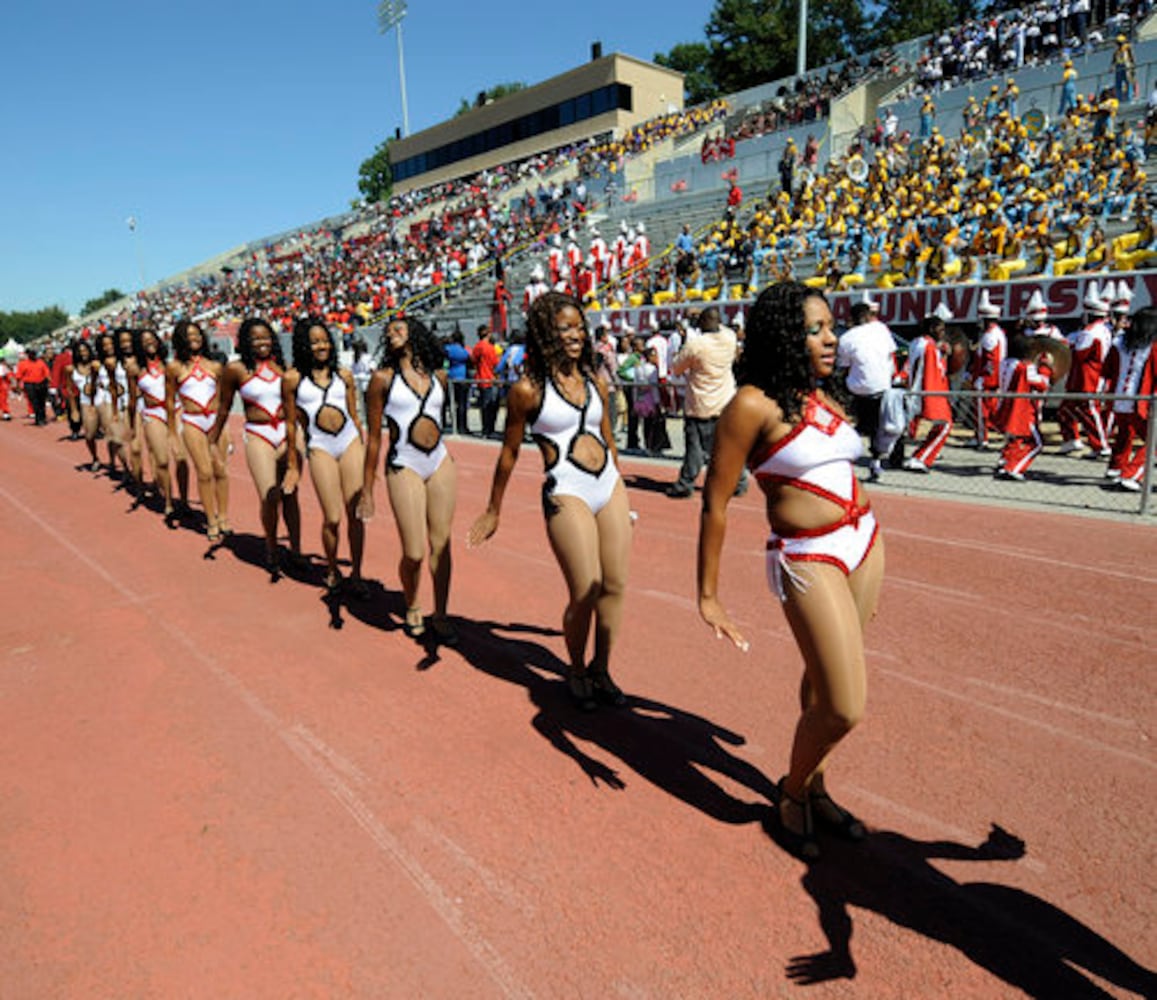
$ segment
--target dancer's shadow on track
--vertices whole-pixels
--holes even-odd
[[[949,841],[920,842],[891,831],[873,831],[861,845],[824,841],[824,858],[810,866],[801,883],[817,904],[820,926],[830,946],[825,952],[793,958],[786,976],[801,986],[857,975],[850,947],[853,927],[851,908],[867,909],[928,938],[954,947],[983,969],[1030,996],[1048,998],[1109,997],[1078,969],[1084,969],[1107,981],[1145,997],[1157,996],[1157,977],[1097,933],[1049,903],[1021,889],[985,882],[957,882],[930,863],[935,859],[962,861],[1017,860],[1025,855],[1024,842],[994,824],[986,842],[974,847]]]
[[[760,821],[775,793],[774,784],[758,769],[730,752],[727,747],[741,746],[746,740],[705,718],[653,700],[629,695],[627,706],[584,713],[572,705],[564,680],[566,665],[552,651],[525,636],[560,636],[558,631],[525,624],[484,621],[462,621],[460,652],[474,668],[498,679],[524,687],[537,712],[531,724],[552,746],[575,761],[594,785],[601,782],[616,790],[626,787],[616,768],[586,752],[579,743],[592,744],[633,772],[714,819],[733,824]],[[706,775],[709,771],[758,795],[761,800],[752,803],[736,797]]]

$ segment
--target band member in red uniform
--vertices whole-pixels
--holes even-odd
[[[1119,480],[1120,488],[1134,492],[1141,491],[1147,450],[1154,443],[1145,441],[1149,407],[1149,397],[1157,391],[1157,356],[1151,348],[1157,336],[1157,308],[1147,307],[1136,314],[1119,342],[1113,346],[1104,370],[1107,387],[1113,393],[1132,397],[1113,401],[1115,428],[1107,477]]]
[[[525,287],[522,307],[522,311],[525,316],[533,302],[540,296],[550,290],[544,279],[544,274],[541,266],[535,265],[531,272],[530,280]]]
[[[1067,337],[1072,353],[1071,367],[1065,385],[1065,393],[1096,393],[1101,391],[1103,366],[1111,344],[1111,332],[1108,320],[1110,302],[1103,298],[1096,282],[1091,280],[1087,286],[1084,302],[1086,309],[1086,326]],[[1058,411],[1058,421],[1064,441],[1058,450],[1060,454],[1080,452],[1084,447],[1080,439],[1082,428],[1089,448],[1105,457],[1110,455],[1099,406],[1096,401],[1064,399]],[[1112,293],[1113,289],[1107,287],[1105,292]]]
[[[947,393],[949,389],[947,362],[948,342],[945,321],[953,316],[944,304],[940,304],[935,313],[924,320],[921,335],[911,342],[903,376],[910,388],[929,393]],[[929,422],[930,427],[926,437],[912,456],[905,461],[904,468],[915,472],[928,473],[947,441],[953,424],[950,400],[947,395],[925,395],[920,397],[919,411],[909,427],[909,435],[915,439],[920,420]]]
[[[1065,339],[1057,327],[1048,321],[1048,308],[1044,301],[1042,293],[1038,289],[1032,293],[1026,311],[1026,316],[1029,321],[1030,327],[1028,331],[1029,336],[1042,337],[1048,337],[1059,340]]]
[[[607,261],[609,252],[607,244],[596,227],[591,229],[591,241],[589,247],[589,256],[592,258],[596,284],[602,284],[608,277]]]
[[[1025,472],[1042,449],[1042,440],[1039,429],[1040,399],[1010,396],[1002,399],[996,418],[996,425],[1006,434],[1006,443],[1002,453],[1001,462],[994,473],[996,478],[1023,481]],[[1031,339],[1022,335],[1014,336],[1009,348],[1010,357],[1002,364],[1000,390],[1009,393],[1045,393],[1049,389],[1052,374],[1047,355],[1034,359],[1034,347]]]
[[[500,278],[496,280],[493,296],[491,314],[491,327],[493,332],[504,337],[508,332],[508,304],[513,301],[513,297],[505,285],[504,281]]]
[[[552,289],[562,280],[565,262],[565,256],[562,246],[561,238],[557,233],[551,237],[552,244],[548,256],[549,281]]]
[[[986,288],[981,294],[981,298],[977,311],[986,323],[971,366],[972,385],[975,390],[983,392],[994,392],[999,389],[1001,365],[1007,356],[1007,339],[1004,331],[997,321],[1001,309],[991,302]],[[976,437],[971,446],[982,448],[987,446],[989,428],[993,425],[1000,401],[993,397],[983,397],[976,400]]]

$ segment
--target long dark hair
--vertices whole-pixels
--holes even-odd
[[[536,298],[527,313],[526,353],[524,370],[528,377],[538,386],[544,385],[548,377],[561,366],[565,358],[564,350],[555,331],[555,318],[566,307],[574,308],[580,316],[586,336],[578,364],[579,371],[592,378],[595,369],[594,350],[586,317],[581,305],[573,296],[551,290]]]
[[[431,375],[442,369],[445,356],[440,342],[429,328],[416,318],[395,316],[390,322],[404,322],[407,326],[412,365],[417,371]],[[380,358],[380,367],[392,367],[396,370],[400,358],[391,351],[388,337],[384,331],[381,341]]]
[[[1123,344],[1126,349],[1133,350],[1153,343],[1157,336],[1157,308],[1149,306],[1140,310],[1130,319],[1130,324],[1123,333]]]
[[[190,347],[188,333],[190,328],[195,327],[202,335],[201,357],[208,358],[208,342],[203,329],[200,324],[192,320],[181,320],[176,325],[173,331],[171,341],[175,357],[182,363],[187,364],[191,362],[193,356]]]
[[[124,332],[130,334],[130,343],[135,344],[136,335],[133,329],[127,326],[121,326],[114,329],[113,333],[114,341],[114,349],[117,360],[123,363],[133,354],[133,346],[126,352],[121,346],[121,337]]]
[[[252,336],[253,330],[259,327],[263,327],[270,331],[272,342],[272,354],[273,358],[281,368],[285,368],[284,358],[279,339],[271,324],[260,317],[248,317],[242,323],[238,332],[238,352],[240,360],[247,371],[255,370],[256,360],[253,353]]]
[[[748,316],[746,338],[738,369],[738,384],[755,386],[778,404],[786,421],[791,421],[800,414],[805,397],[817,388],[819,383],[812,369],[805,342],[806,338],[803,308],[807,299],[815,297],[826,303],[826,298],[821,291],[796,282],[781,282],[766,288],[757,298]],[[842,384],[825,384],[842,403]]]
[[[93,346],[88,339],[78,338],[71,343],[70,347],[73,358],[73,365],[84,362],[79,359],[78,355],[82,347],[87,353],[87,357],[85,360],[90,363],[96,359],[96,354]]]
[[[146,333],[153,334],[157,347],[157,358],[163,364],[167,359],[167,352],[166,345],[152,327],[148,326],[134,330],[133,335],[133,353],[138,365],[143,372],[147,367],[148,359],[144,351],[143,338]]]
[[[331,374],[336,373],[338,365],[337,347],[332,333],[321,318],[315,317],[307,317],[297,321],[294,327],[292,345],[293,366],[300,373],[305,374],[313,370],[315,366],[309,335],[311,329],[317,327],[325,332],[330,344],[330,352],[327,368]]]
[[[117,341],[116,337],[112,332],[106,331],[97,335],[95,339],[94,352],[97,360],[103,363],[108,357],[114,358],[118,358]],[[112,349],[111,353],[106,354],[102,346],[103,342],[107,340],[112,342]]]

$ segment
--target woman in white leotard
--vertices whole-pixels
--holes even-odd
[[[368,431],[363,492],[357,513],[365,521],[374,514],[373,490],[384,422],[388,425],[389,451],[386,460],[386,483],[402,546],[399,569],[406,606],[405,631],[414,639],[426,633],[418,596],[421,567],[428,550],[434,594],[434,614],[430,623],[439,641],[453,646],[458,636],[446,617],[452,568],[450,533],[456,498],[456,468],[442,441],[442,409],[446,396],[446,374],[442,371],[443,353],[439,342],[423,324],[411,318],[395,318],[389,323],[383,342],[383,364],[371,379],[366,398]]]
[[[119,327],[114,331],[117,361],[114,376],[116,386],[114,418],[124,451],[124,457],[130,477],[130,488],[135,491],[140,489],[143,483],[142,468],[142,441],[139,423],[132,414],[133,402],[129,366],[133,364],[134,352],[134,331],[127,327]]]
[[[183,504],[187,502],[188,478],[188,462],[178,438],[170,437],[166,400],[165,347],[153,329],[146,327],[133,334],[133,355],[125,363],[130,397],[129,416],[135,427],[134,434],[143,438],[150,456],[154,487],[160,491],[166,523],[173,527],[175,515],[170,465],[176,463],[179,493]]]
[[[300,319],[293,332],[293,367],[284,375],[283,392],[288,434],[296,436],[299,425],[304,431],[310,473],[323,514],[322,541],[327,564],[325,585],[330,595],[337,595],[344,584],[338,566],[338,534],[344,510],[352,571],[346,585],[350,593],[361,600],[369,596],[361,574],[364,545],[364,526],[356,512],[362,489],[364,458],[361,427],[358,416],[356,387],[351,372],[338,367],[337,349],[331,333],[320,319]],[[300,475],[300,464],[296,451],[289,456],[289,468],[283,488],[287,492],[295,489]]]
[[[746,651],[747,644],[718,598],[719,564],[726,524],[726,508],[747,462],[764,492],[771,533],[768,543],[768,574],[803,656],[802,713],[795,731],[788,772],[781,780],[776,814],[779,838],[784,847],[805,860],[818,858],[817,826],[850,840],[864,839],[865,825],[833,801],[826,789],[825,768],[831,753],[863,715],[867,687],[862,628],[875,613],[884,567],[884,548],[866,497],[852,467],[863,446],[829,385],[834,370],[837,344],[831,312],[821,292],[791,281],[766,288],[749,313],[738,391],[719,419],[704,497],[699,544],[699,610],[708,625]]]
[[[123,431],[117,417],[117,408],[122,386],[116,377],[118,366],[117,345],[116,336],[110,332],[103,332],[96,337],[95,350],[98,365],[96,373],[96,390],[94,401],[101,432],[104,436],[108,452],[108,473],[113,476],[119,459],[125,473],[131,475],[124,449]]]
[[[97,452],[97,435],[101,421],[96,406],[98,370],[100,366],[91,343],[87,340],[76,340],[72,347],[72,363],[66,368],[65,375],[73,384],[78,402],[83,437],[91,459],[90,470],[97,473],[101,468]]]
[[[493,477],[489,506],[469,530],[469,545],[478,545],[496,532],[504,494],[528,425],[543,454],[546,473],[543,496],[547,533],[570,592],[562,624],[571,665],[567,683],[572,697],[583,710],[593,710],[599,701],[620,706],[626,699],[609,674],[609,660],[622,617],[632,535],[627,495],[620,476],[607,403],[607,386],[597,378],[591,337],[578,301],[569,296],[553,292],[538,297],[528,312],[525,374],[509,391],[503,445]],[[585,656],[593,622],[594,648],[589,664]]]
[[[215,546],[228,528],[227,430],[223,432],[216,444],[210,443],[209,436],[216,424],[219,396],[218,387],[222,366],[208,357],[208,346],[202,329],[195,321],[181,320],[172,333],[173,358],[166,367],[166,405],[172,434],[181,433],[185,448],[196,471],[199,493],[206,518],[208,541]]]
[[[283,379],[285,368],[280,343],[267,322],[251,316],[243,321],[238,332],[238,360],[227,363],[221,378],[220,397],[215,426],[209,438],[215,442],[225,429],[235,395],[240,396],[244,409],[244,444],[246,461],[259,498],[261,522],[265,538],[265,565],[273,582],[280,578],[281,566],[277,537],[279,506],[290,542],[290,562],[301,571],[307,563],[301,553],[300,514],[296,492],[282,489],[292,451],[296,451],[297,438],[288,436],[283,399]]]

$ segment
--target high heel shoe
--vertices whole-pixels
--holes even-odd
[[[410,639],[419,639],[423,637],[426,631],[424,619],[420,608],[415,607],[406,609],[405,618],[403,625],[403,631]]]
[[[614,707],[622,707],[626,705],[627,700],[625,695],[612,679],[607,668],[600,669],[588,667],[587,676],[590,680],[593,696],[598,701]]]
[[[586,673],[569,672],[566,681],[572,703],[583,712],[591,712],[597,709],[593,684],[590,676]]]
[[[826,791],[808,791],[809,804],[823,803],[822,807],[811,811],[816,825],[848,841],[862,842],[867,836],[866,826],[857,817],[834,801]],[[834,813],[837,818],[833,818],[827,811]]]
[[[810,802],[807,798],[797,799],[786,792],[786,774],[777,784],[778,796],[773,813],[773,832],[777,841],[788,853],[805,862],[812,862],[818,860],[820,856],[819,846],[815,838],[813,817]],[[795,831],[786,826],[783,820],[781,806],[785,800],[800,809],[803,820],[803,831]]]

